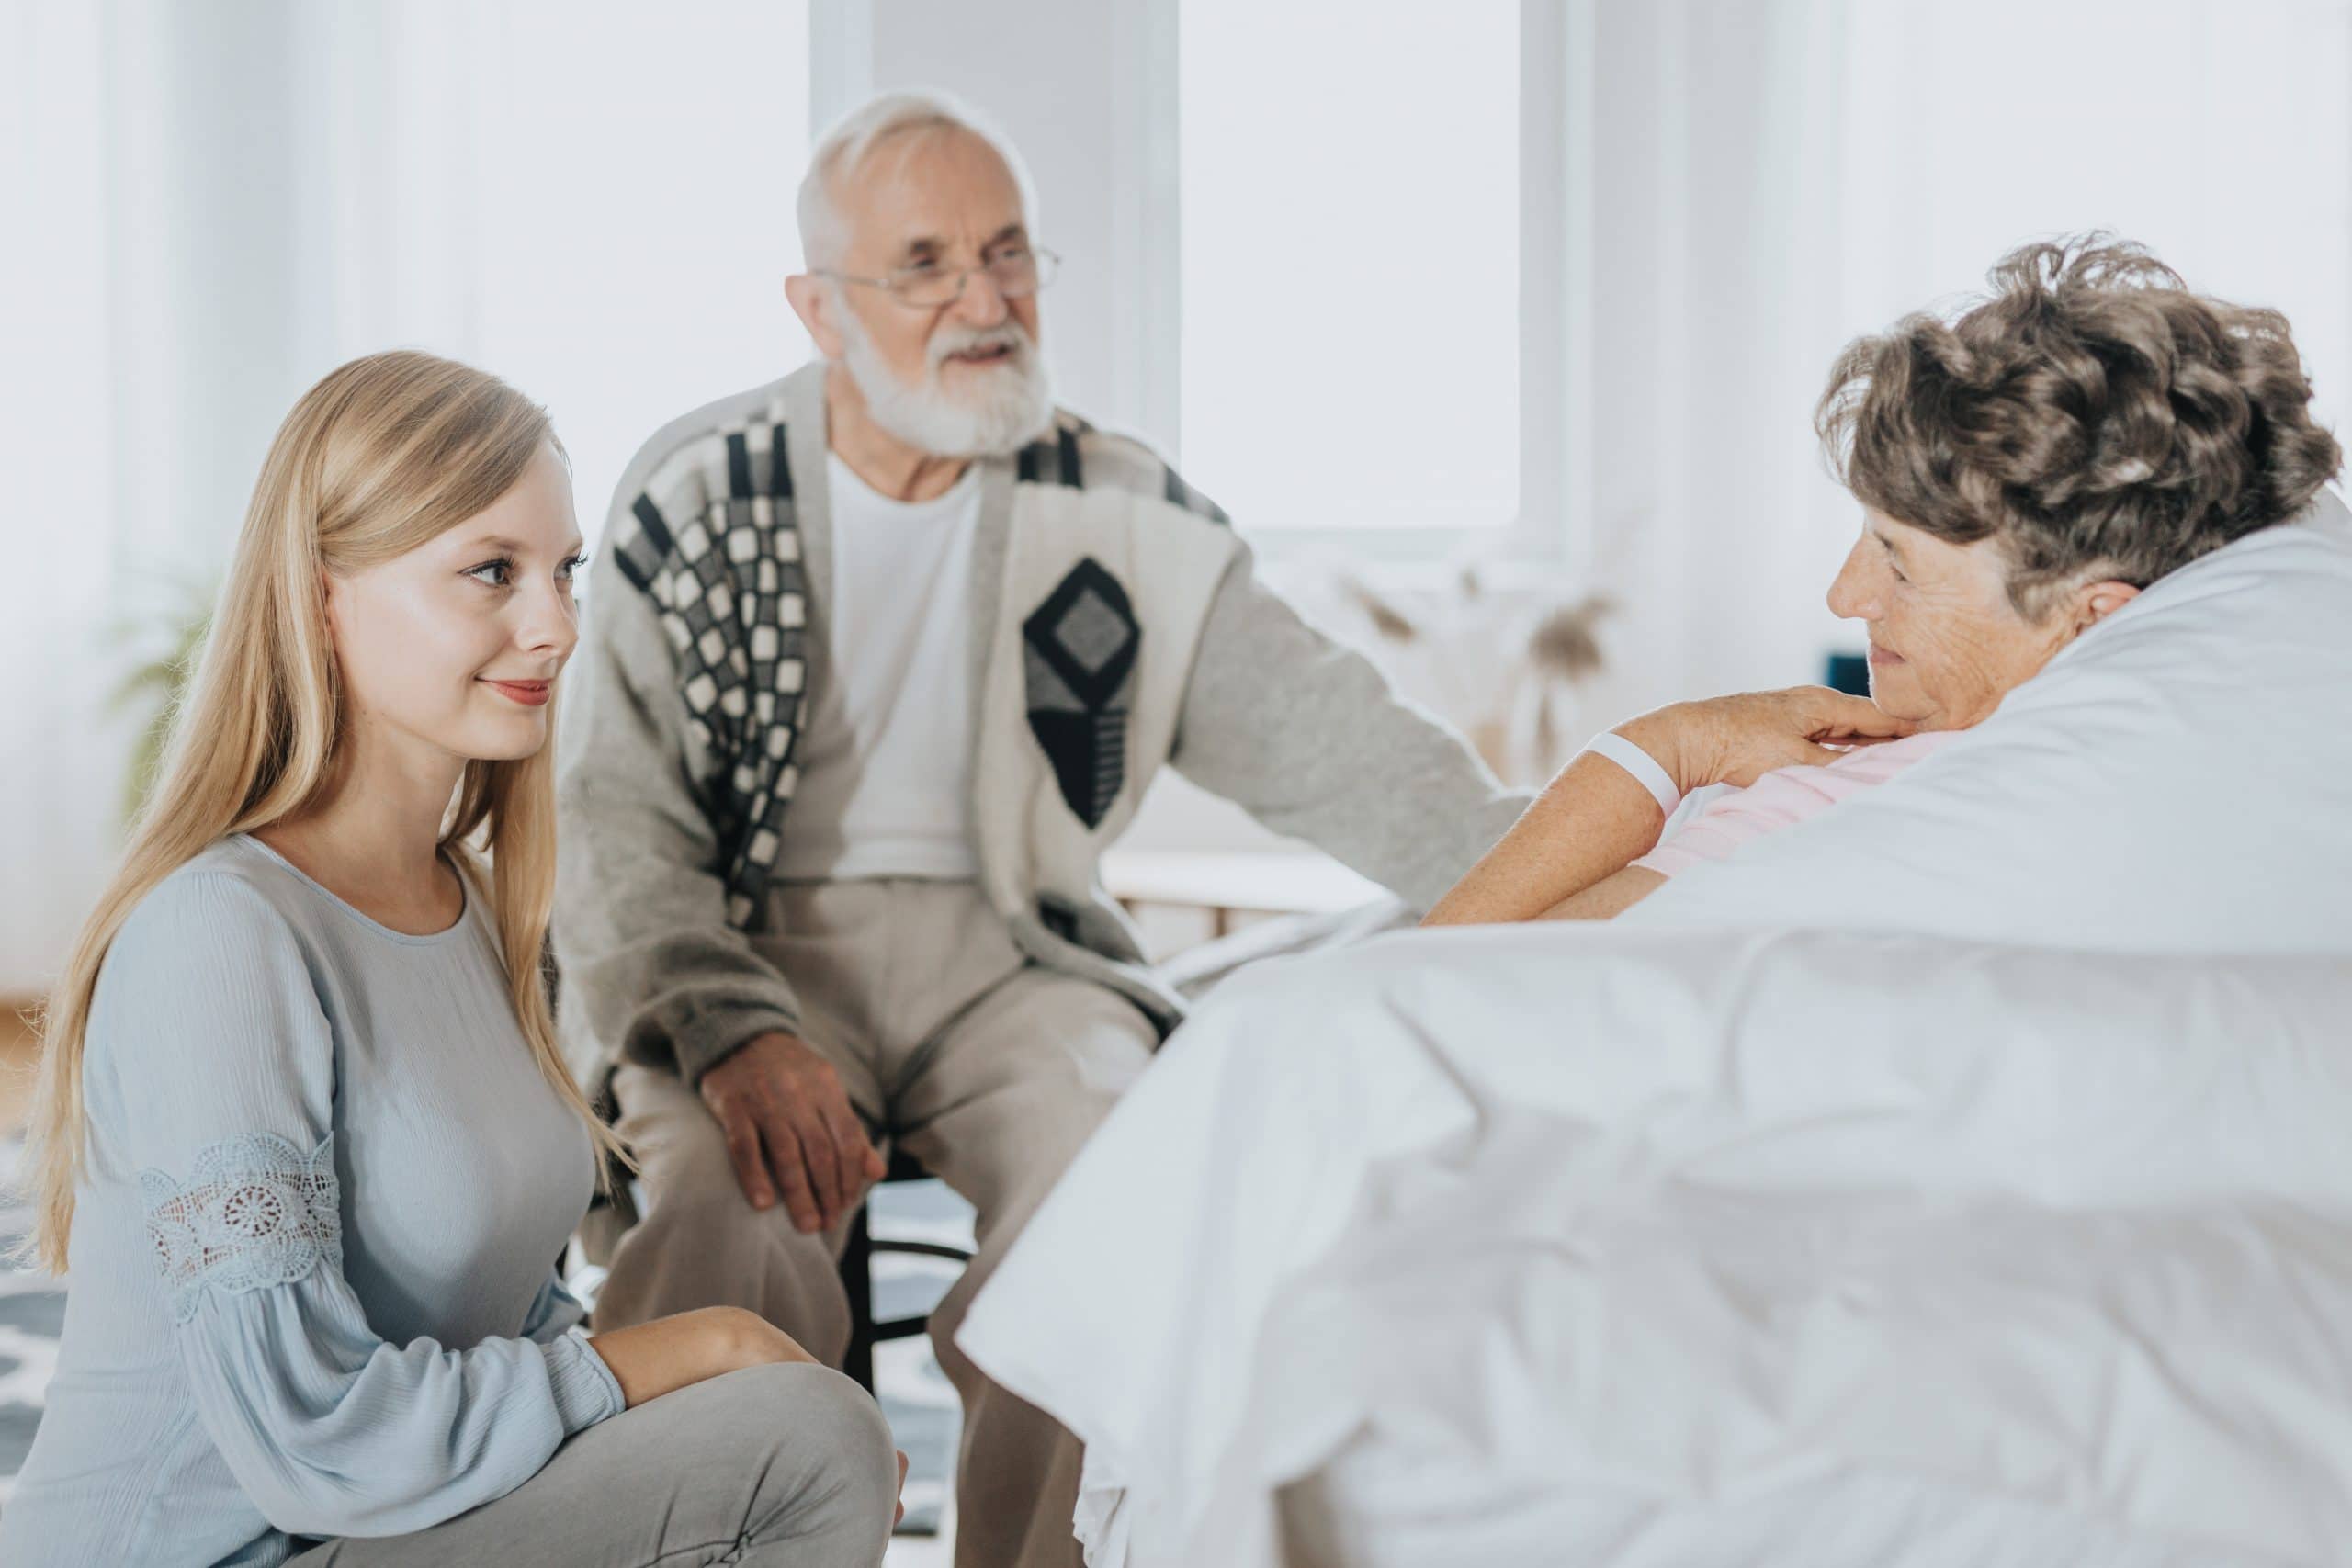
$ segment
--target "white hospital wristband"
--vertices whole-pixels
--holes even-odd
[[[1654,797],[1664,814],[1670,818],[1681,801],[1682,794],[1664,767],[1641,747],[1614,732],[1603,731],[1589,741],[1584,750],[1611,761],[1634,777]]]

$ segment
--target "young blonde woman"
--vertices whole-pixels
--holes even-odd
[[[549,738],[558,677],[577,639],[571,581],[580,556],[564,460],[541,410],[491,376],[407,352],[348,364],[302,398],[269,453],[165,773],[51,1001],[37,1124],[42,1260],[73,1272],[62,1355],[38,1439],[0,1525],[0,1561],[30,1565],[497,1565],[875,1564],[891,1527],[896,1484],[888,1437],[872,1400],[754,1315],[727,1309],[684,1314],[591,1338],[551,1267],[589,1199],[600,1129],[557,1055],[539,963],[554,875]]]

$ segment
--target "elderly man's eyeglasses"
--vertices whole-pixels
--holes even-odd
[[[951,269],[934,262],[918,262],[879,277],[857,276],[826,269],[812,269],[817,276],[882,289],[900,303],[919,309],[940,309],[959,301],[973,272],[986,272],[998,293],[1008,299],[1028,297],[1049,286],[1057,273],[1060,257],[1044,247],[1013,246],[998,250],[978,266]]]

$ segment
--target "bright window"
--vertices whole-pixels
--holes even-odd
[[[1180,16],[1179,87],[1182,209],[1181,458],[1188,476],[1250,529],[1502,529],[1516,521],[1521,495],[1520,6],[1499,3],[1430,9],[1411,0],[1184,0]]]
[[[794,198],[810,149],[807,0],[703,0],[675,7],[582,7],[552,0],[506,0],[508,71],[479,100],[499,167],[483,176],[479,282],[480,358],[546,402],[572,455],[581,522],[593,538],[628,457],[664,423],[703,402],[766,381],[804,362],[810,345],[784,298],[783,280],[800,262]]]

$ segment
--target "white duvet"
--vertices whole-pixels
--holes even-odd
[[[1477,1562],[1480,1554],[1379,1556],[1390,1528],[1465,1545],[1480,1522],[1533,1504],[1563,1563],[2339,1562],[2352,1532],[2352,962],[2285,956],[2197,966],[1844,935],[1713,937],[1607,929],[1413,934],[1247,975],[1216,995],[1077,1164],[974,1310],[962,1343],[992,1375],[1068,1423],[1089,1446],[1086,1522],[1102,1563],[1276,1563],[1275,1494],[1353,1455],[1388,1485],[1343,1487],[1328,1535],[1363,1538],[1347,1561]],[[1836,1507],[1837,1551],[1773,1499],[1858,1477]],[[1959,1509],[1977,1536],[1917,1528],[1934,1508]],[[1664,1550],[1668,1524],[1713,1543],[1715,1557]]]
[[[983,1369],[1070,1427],[1089,1449],[1078,1527],[1097,1566],[1557,1562],[1620,1568],[2352,1563],[2352,534],[2332,500],[2311,524],[2256,536],[2177,574],[2071,649],[1985,725],[1879,793],[1682,879],[1615,925],[1412,933],[1247,971],[1219,988],[1091,1142],[976,1303],[959,1340]]]

